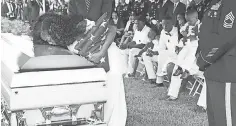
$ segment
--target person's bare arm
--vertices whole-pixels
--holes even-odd
[[[114,40],[116,33],[116,27],[114,26],[110,26],[112,25],[108,26],[109,30],[107,36],[107,37],[104,44],[103,44],[102,48],[98,53],[92,54],[91,59],[92,61],[96,62],[100,61],[100,60],[105,54],[108,50],[108,49]]]
[[[140,51],[138,55],[135,56],[138,57],[139,57],[150,48],[153,48],[154,44],[152,42],[148,42],[150,43],[146,44],[144,48]]]

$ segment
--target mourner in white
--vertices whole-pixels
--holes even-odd
[[[150,40],[150,41],[139,53],[136,57],[142,57],[146,70],[149,81],[153,84],[157,83],[156,82],[156,71],[154,70],[154,66],[158,61],[158,57],[159,41],[159,37],[161,36],[157,35],[157,30],[153,29],[149,32],[148,36]]]
[[[124,50],[122,50],[122,52],[125,56],[125,57],[126,61],[127,59],[129,60],[125,62],[129,63],[128,64],[128,67],[127,74],[129,77],[134,76],[135,70],[134,72],[135,62],[137,58],[137,57],[134,56],[139,54],[139,53],[142,49],[147,44],[149,40],[148,38],[148,34],[150,30],[150,28],[149,27],[145,25],[145,17],[141,16],[142,17],[138,17],[136,21],[135,19],[135,24],[137,25],[137,29],[135,30],[134,35],[132,42],[130,42],[127,44],[122,46],[126,46],[126,49]]]
[[[168,63],[176,61],[177,55],[175,51],[175,50],[178,44],[178,30],[177,28],[173,26],[172,18],[167,16],[162,20],[163,30],[161,31],[160,38],[159,43],[160,41],[159,48],[159,52],[158,61],[157,78],[156,83],[158,84],[162,84],[164,79],[163,77],[166,73],[166,68]]]
[[[193,9],[188,9],[185,16],[187,20],[187,23],[180,29],[180,33],[184,36],[181,40],[184,46],[185,45],[178,55],[178,59],[177,60],[176,65],[178,65],[178,69],[175,71],[174,76],[178,76],[181,74],[182,74],[181,78],[185,78],[188,76],[189,72],[189,71],[192,67],[196,58],[195,56],[198,46],[198,36],[200,25],[200,20],[198,20],[198,14],[197,10]]]

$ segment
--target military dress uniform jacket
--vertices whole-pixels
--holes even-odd
[[[123,20],[125,24],[126,24],[129,18],[128,5],[126,4],[123,5],[119,4],[116,9],[117,13],[119,18]]]
[[[201,70],[204,66],[206,68],[205,72],[205,76],[207,80],[208,79],[220,82],[236,82],[236,38],[235,40],[236,34],[236,22],[235,18],[236,14],[236,7],[235,9],[236,1],[234,0],[223,0],[220,7],[214,6],[213,5],[210,9],[205,12],[200,30],[199,39],[200,55],[197,62]]]
[[[147,7],[144,5],[147,5],[143,2],[142,2],[134,1],[136,2],[132,2],[130,5],[130,9],[129,7],[130,13],[130,15],[133,10],[136,15],[140,15],[145,16],[147,12]]]
[[[158,20],[158,16],[157,13],[158,15],[157,11],[158,7],[157,9],[158,5],[158,3],[156,2],[149,2],[148,7],[148,13],[151,20],[153,19]]]
[[[202,1],[198,4],[197,5],[194,3],[193,3],[196,8],[196,9],[198,13],[198,19],[201,21],[204,15],[204,12],[210,8],[208,7],[212,7],[210,6],[211,0],[205,0],[203,1]],[[194,2],[193,0],[192,2]]]

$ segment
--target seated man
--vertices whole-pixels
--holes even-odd
[[[126,57],[126,61],[128,58],[128,67],[127,76],[129,77],[133,77],[135,75],[135,71],[134,66],[135,68],[135,62],[137,58],[137,57],[134,56],[139,54],[139,53],[144,47],[148,42],[149,41],[148,36],[148,34],[150,30],[150,28],[145,25],[145,17],[140,16],[140,17],[137,18],[137,20],[135,20],[135,25],[137,25],[137,29],[135,30],[134,35],[132,42],[127,43],[122,45],[125,50],[122,50],[123,53]]]
[[[154,62],[156,62],[156,64],[158,60],[158,56],[159,38],[161,36],[157,35],[157,30],[152,29],[149,33],[148,36],[151,42],[148,43],[140,52],[136,57],[138,57],[142,56],[146,70],[148,78],[151,83],[151,84],[155,84],[156,82],[156,73],[154,69]]]
[[[167,70],[166,70],[168,63],[173,62],[176,60],[177,56],[176,52],[176,48],[178,45],[178,29],[173,25],[172,18],[167,16],[163,18],[162,23],[163,30],[161,31],[159,43],[159,49],[158,54],[159,52],[158,61],[157,78],[156,82],[158,84],[156,85],[161,84],[162,87],[163,86],[164,76],[165,75]]]
[[[170,83],[168,91],[167,98],[166,100],[173,101],[171,100],[176,100],[178,97],[181,86],[183,79],[179,76],[173,76],[174,72],[172,74]],[[196,59],[195,59],[189,70],[189,73],[192,75],[198,75],[199,73],[199,69],[197,65],[196,64]],[[179,66],[175,65],[172,71],[175,71],[178,67]]]
[[[176,65],[178,65],[178,69],[175,71],[174,76],[178,76],[181,74],[182,74],[181,78],[187,78],[187,77],[189,74],[189,70],[193,64],[196,57],[195,56],[197,50],[198,44],[198,36],[200,25],[200,20],[198,20],[198,14],[196,10],[194,9],[189,9],[188,11],[187,9],[186,15],[187,23],[180,29],[180,33],[184,36],[181,41],[183,42],[185,46],[183,48],[180,52],[178,56],[178,61],[177,59]]]

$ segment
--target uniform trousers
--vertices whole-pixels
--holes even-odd
[[[152,56],[147,56],[146,54],[148,53],[144,52],[142,56],[143,60],[146,70],[148,77],[148,79],[156,79],[157,78],[156,73],[156,71],[154,69],[154,64],[152,63],[157,62],[158,62],[158,55],[155,55],[151,57]]]
[[[135,71],[134,72],[135,62],[137,58],[136,59],[135,55],[138,55],[141,50],[142,49],[135,48],[131,48],[133,49],[129,49],[121,50],[121,51],[124,57],[123,58],[123,59],[126,63],[127,68],[126,73],[129,74],[133,74]]]
[[[196,58],[195,56],[198,45],[198,43],[197,45],[198,41],[192,41],[191,43],[187,43],[186,46],[183,47],[183,48],[178,55],[177,62],[175,63],[184,69],[189,71],[192,67],[192,65],[193,65]]]
[[[159,52],[158,59],[158,67],[157,71],[156,75],[157,73],[157,78],[156,83],[162,83],[164,80],[163,76],[167,74],[167,67],[169,63],[174,62],[175,62],[177,58],[177,54],[171,51],[167,50],[159,50],[161,51],[157,51]],[[158,79],[159,77],[159,81]]]
[[[177,76],[173,76],[174,72],[173,71],[172,74],[170,84],[168,90],[168,94],[166,95],[176,98],[178,98],[179,93],[182,81],[183,80],[179,77],[182,75]],[[173,70],[174,71],[178,68],[177,67],[176,64]]]
[[[207,110],[209,126],[236,126],[236,83],[224,82],[219,82],[211,80],[210,80],[206,78],[207,92]]]
[[[155,55],[151,57],[146,55],[146,51],[142,56],[146,70],[148,77],[148,79],[156,79],[156,83],[163,83],[164,79],[163,75],[159,74],[162,72],[163,67],[165,64],[165,60],[159,61],[159,56],[157,55]],[[154,64],[152,63],[157,62],[158,64],[157,71],[154,70]]]
[[[174,72],[173,71],[172,73],[170,85],[168,91],[168,96],[175,97],[173,98],[178,98],[179,93],[182,81],[183,80],[179,77],[182,75],[177,76],[173,76]],[[193,62],[192,67],[189,72],[190,72],[191,75],[200,75],[203,73],[199,72],[199,71],[197,66],[195,62],[194,64]],[[177,65],[176,64],[173,70],[174,71],[177,69]]]

